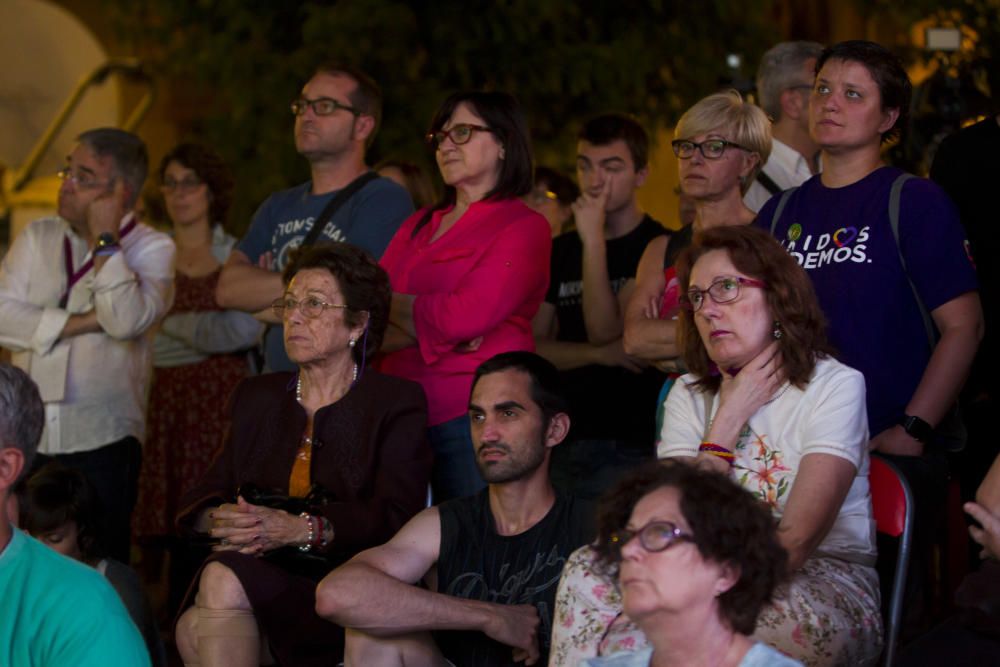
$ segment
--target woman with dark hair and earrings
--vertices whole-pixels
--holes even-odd
[[[869,484],[868,434],[862,374],[832,359],[825,335],[825,322],[805,271],[771,236],[753,226],[729,226],[706,230],[678,259],[677,270],[684,307],[679,317],[680,345],[688,373],[680,378],[668,396],[658,452],[659,458],[686,457],[732,478],[770,508],[778,527],[778,540],[788,553],[787,581],[758,617],[752,636],[811,667],[874,665],[881,653],[882,629],[873,517]],[[613,588],[598,585],[591,554],[584,549],[571,556],[563,575],[554,623],[553,665],[576,665],[581,658],[646,644],[647,638],[621,610],[621,602]]]
[[[515,98],[502,92],[464,92],[449,97],[435,115],[428,136],[446,187],[443,199],[434,206],[420,210],[403,223],[380,261],[390,275],[393,293],[380,370],[422,383],[429,403],[429,438],[434,454],[433,489],[435,502],[473,494],[485,486],[476,468],[467,415],[467,402],[475,369],[482,362],[499,353],[517,350],[534,351],[531,322],[547,290],[551,241],[548,222],[519,199],[532,190],[532,155],[527,126]]]
[[[286,350],[299,372],[272,373],[246,380],[234,392],[230,428],[221,453],[201,481],[181,499],[180,527],[215,540],[214,552],[189,593],[198,592],[193,604],[177,622],[177,645],[186,664],[237,667],[255,665],[267,655],[281,664],[305,667],[335,664],[343,650],[343,631],[315,614],[315,588],[322,576],[361,550],[383,543],[424,506],[432,456],[426,443],[426,402],[418,384],[364,368],[380,344],[386,326],[390,295],[388,277],[369,254],[356,246],[339,243],[312,245],[295,254],[283,274],[285,293],[272,307],[282,321]]]

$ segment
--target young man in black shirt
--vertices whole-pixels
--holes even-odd
[[[636,267],[649,241],[668,232],[640,209],[636,193],[647,177],[648,139],[646,132],[632,117],[621,114],[607,114],[588,120],[579,133],[577,149],[577,174],[582,194],[573,206],[576,231],[560,235],[553,243],[549,291],[532,323],[538,352],[557,366],[563,375],[574,417],[574,425],[566,446],[554,454],[552,478],[558,489],[586,498],[596,498],[625,470],[654,456],[655,420],[658,393],[666,376],[623,350],[624,311],[635,282]]]
[[[539,356],[522,351],[494,356],[477,369],[468,406],[478,468],[489,486],[477,495],[450,501],[419,513],[387,544],[363,552],[325,577],[317,590],[317,611],[323,617],[347,628],[346,664],[391,666],[404,664],[502,666],[518,663],[547,664],[554,596],[566,557],[593,537],[591,506],[557,494],[548,478],[550,451],[566,437],[570,423],[556,368]]]

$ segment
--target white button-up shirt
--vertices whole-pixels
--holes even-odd
[[[98,273],[92,268],[70,289],[65,307],[59,305],[69,283],[65,268],[64,239],[69,239],[74,272],[92,257],[85,238],[79,237],[63,219],[54,216],[33,222],[18,236],[0,266],[0,345],[13,350],[13,363],[27,372],[37,382],[46,410],[46,424],[39,450],[47,455],[89,451],[131,435],[141,440],[145,434],[145,412],[151,369],[151,342],[154,326],[165,314],[172,303],[175,247],[169,236],[139,223],[120,239],[121,250],[110,256]],[[86,313],[94,309],[102,331],[58,339],[70,315]],[[131,220],[131,213],[122,220],[121,229]]]
[[[772,149],[768,160],[762,169],[763,173],[772,179],[778,187],[784,190],[800,185],[812,176],[807,159],[795,150],[777,139],[772,139]],[[764,204],[773,196],[756,178],[743,198],[745,205],[756,213],[760,211]]]

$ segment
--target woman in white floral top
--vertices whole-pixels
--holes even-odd
[[[667,399],[659,457],[696,457],[704,465],[725,472],[769,506],[778,522],[778,536],[789,555],[789,579],[759,617],[753,637],[810,666],[873,665],[881,653],[882,635],[873,519],[868,482],[868,437],[863,376],[828,356],[824,322],[807,275],[790,255],[765,231],[740,225],[709,230],[678,260],[678,276],[687,306],[680,319],[682,353],[690,373],[681,378]],[[557,598],[551,666],[576,666],[583,658],[646,647],[646,637],[622,611],[618,588],[594,566],[594,552],[587,547],[569,558]]]

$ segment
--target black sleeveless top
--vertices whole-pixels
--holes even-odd
[[[503,604],[535,604],[541,621],[538,631],[540,654],[539,665],[547,665],[551,639],[554,599],[564,564],[572,552],[593,539],[594,506],[588,502],[558,495],[553,506],[546,516],[533,527],[516,536],[497,535],[486,489],[474,496],[448,501],[439,506],[441,526],[441,543],[438,564],[438,592],[463,598]],[[433,633],[442,654],[457,666],[494,667],[512,666],[512,648],[491,639],[482,633],[463,631],[440,631]]]

